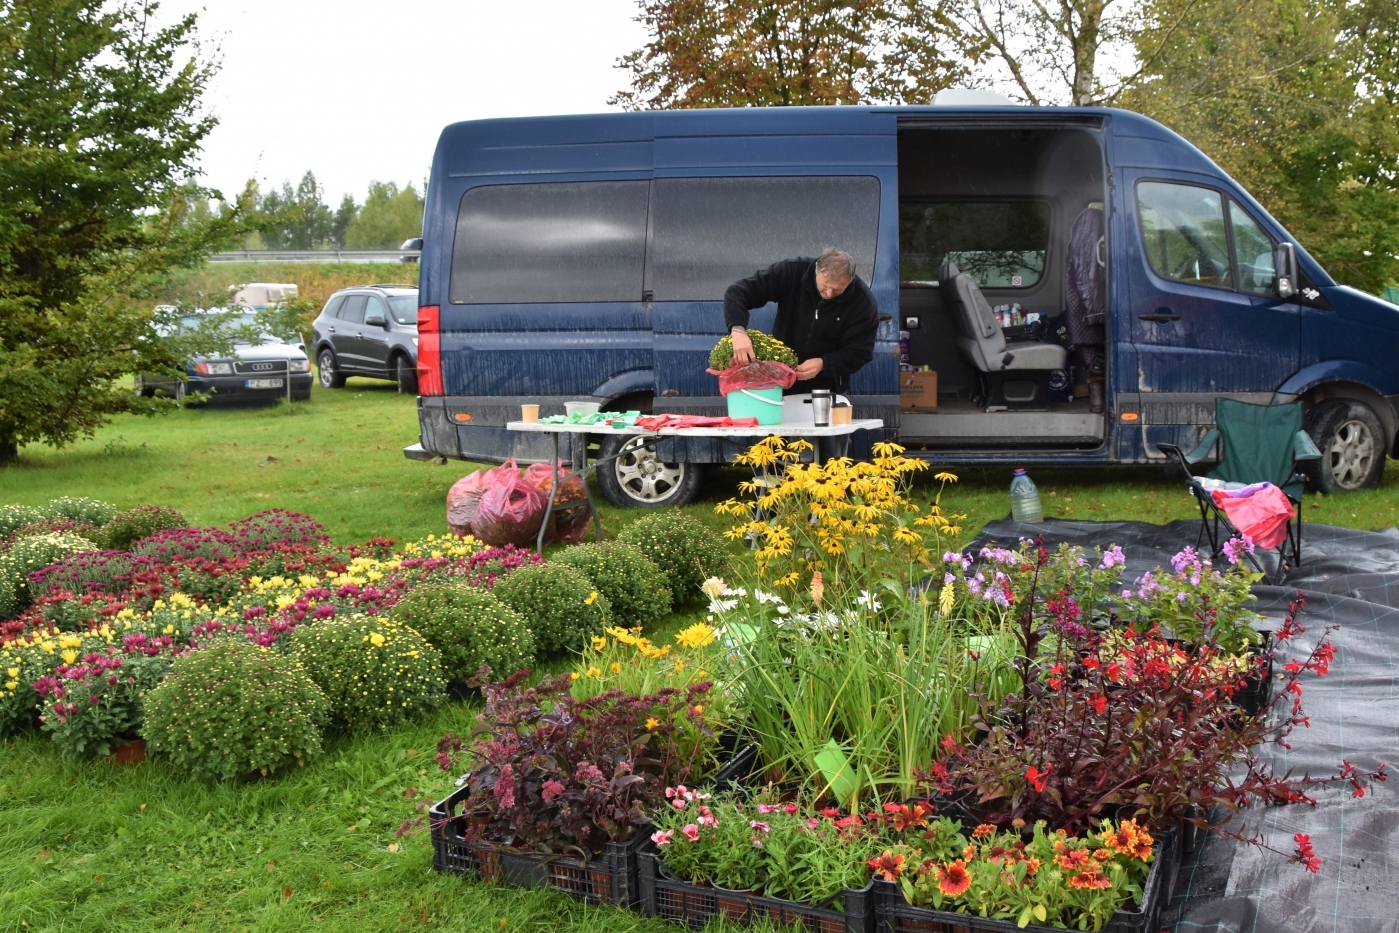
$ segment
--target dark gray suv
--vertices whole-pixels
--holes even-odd
[[[313,323],[313,342],[320,383],[325,388],[341,388],[349,375],[395,380],[400,392],[417,394],[417,330],[418,290],[415,286],[377,284],[340,290],[333,295]]]

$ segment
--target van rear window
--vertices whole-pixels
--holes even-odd
[[[877,243],[880,190],[879,179],[867,176],[656,178],[652,195],[652,244],[648,261],[648,287],[657,301],[719,301],[731,283],[779,260],[818,255],[825,246],[836,246],[852,254],[859,276],[870,282]]]
[[[1043,277],[1049,241],[1050,211],[1047,203],[1036,201],[1005,202],[900,202],[900,281],[937,282],[943,263],[953,261],[961,271],[969,273],[983,288],[1009,289],[1034,287]]]
[[[649,181],[602,181],[484,186],[468,189],[461,201],[453,247],[449,300],[455,304],[641,301]]]

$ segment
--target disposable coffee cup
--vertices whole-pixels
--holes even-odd
[[[521,404],[521,420],[526,423],[537,423],[539,419],[540,407],[538,404]]]
[[[847,425],[852,423],[852,418],[853,408],[848,405],[835,406],[831,410],[831,425]]]

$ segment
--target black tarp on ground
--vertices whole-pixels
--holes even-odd
[[[1252,808],[1241,815],[1248,827],[1260,830],[1268,844],[1290,853],[1294,833],[1309,833],[1323,866],[1317,875],[1269,853],[1210,835],[1182,866],[1172,902],[1161,924],[1180,933],[1272,933],[1385,933],[1399,930],[1399,778],[1373,786],[1363,799],[1353,799],[1348,787],[1320,790],[1317,806]],[[1338,652],[1327,677],[1304,677],[1304,708],[1312,727],[1293,732],[1290,751],[1272,744],[1259,751],[1277,772],[1332,774],[1346,758],[1366,771],[1382,760],[1399,766],[1399,530],[1368,532],[1313,524],[1305,527],[1302,567],[1288,574],[1284,586],[1257,586],[1258,611],[1274,622],[1282,617],[1297,589],[1308,596],[1301,622],[1308,630],[1278,661],[1308,654],[1328,623],[1342,626],[1330,637]],[[1179,521],[1162,526],[1136,522],[1050,521],[1036,526],[997,521],[986,525],[973,548],[992,542],[1005,546],[1043,534],[1046,545],[1121,546],[1128,558],[1123,583],[1159,566],[1169,569],[1171,556],[1197,541],[1199,521]]]

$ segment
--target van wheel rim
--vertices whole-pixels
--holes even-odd
[[[615,462],[615,474],[620,486],[630,498],[640,502],[653,503],[663,501],[676,493],[685,477],[685,463],[667,463],[660,461],[654,452],[646,447],[644,439],[638,438],[628,442]]]
[[[1375,444],[1371,430],[1363,421],[1353,419],[1344,422],[1336,428],[1327,452],[1327,465],[1332,477],[1338,486],[1345,489],[1355,489],[1360,487],[1368,476],[1374,460]]]

